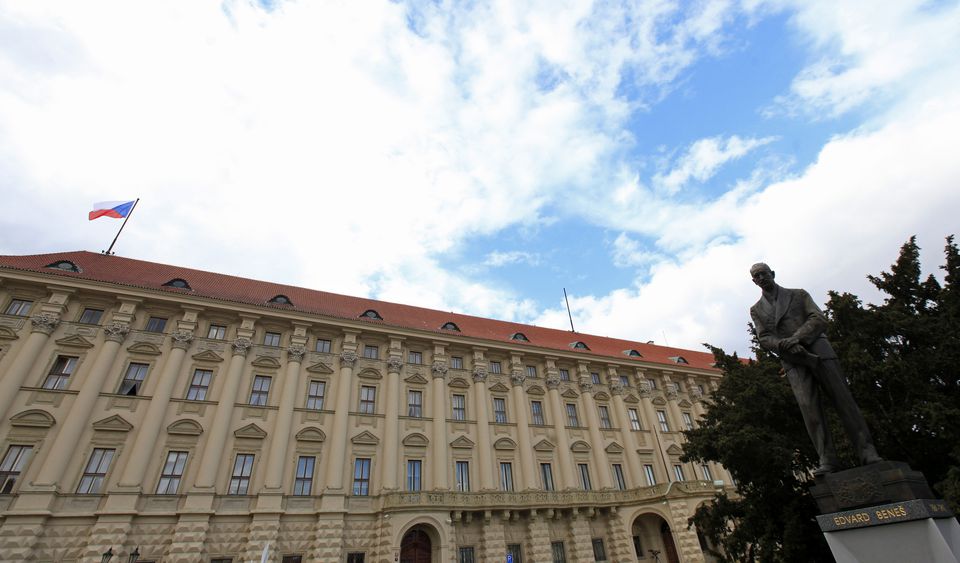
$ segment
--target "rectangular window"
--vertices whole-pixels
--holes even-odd
[[[493,401],[495,420],[496,423],[507,423],[507,415],[506,410],[505,399],[501,398],[494,398]]]
[[[450,361],[450,369],[463,369],[463,358],[458,356],[451,356]]]
[[[535,366],[530,365],[526,366],[526,374],[528,378],[537,378],[538,376],[537,370],[536,366]]]
[[[559,368],[559,376],[561,381],[570,381],[570,376],[569,371],[570,370],[561,368],[560,370]]]
[[[470,490],[469,462],[465,461],[456,461],[455,470],[456,486],[458,491],[465,492],[471,491]]]
[[[468,546],[464,547],[459,547],[458,552],[458,563],[476,563],[475,556],[475,550],[473,546]]]
[[[623,387],[629,387],[630,384],[628,376],[622,375],[619,378],[620,382]]]
[[[609,411],[608,407],[604,405],[600,405],[598,408],[600,420],[600,427],[607,429],[612,428]]]
[[[379,347],[372,345],[364,345],[363,357],[369,359],[379,359]]]
[[[191,380],[191,383],[187,395],[187,400],[196,400],[200,401],[205,400],[212,376],[212,371],[208,370],[196,369]]]
[[[657,482],[656,479],[653,465],[645,464],[644,467],[644,471],[648,486],[656,485]]]
[[[266,406],[268,402],[269,389],[272,377],[257,375],[254,380],[248,405],[259,406]]]
[[[500,462],[500,482],[501,490],[506,491],[513,491],[513,484],[512,465],[510,462]]]
[[[166,318],[156,317],[149,317],[148,321],[145,328],[146,332],[162,333],[164,332],[167,320]]]
[[[15,484],[26,465],[32,452],[32,446],[22,445],[11,445],[0,463],[0,494],[10,494]]]
[[[651,378],[649,379],[647,379],[648,385],[649,383],[650,388],[654,390],[657,389],[657,385],[656,380],[655,380]]]
[[[371,460],[368,458],[356,458],[355,462],[353,486],[353,496],[369,496],[370,474],[370,470]]]
[[[157,487],[156,494],[161,495],[173,495],[177,493],[184,470],[187,457],[187,452],[179,451],[170,451],[166,458]]]
[[[302,563],[303,559],[302,555],[286,555],[281,558],[281,563]]]
[[[507,552],[508,556],[512,556],[513,563],[523,563],[522,554],[521,544],[507,544]]]
[[[713,480],[712,473],[708,465],[703,463],[701,466],[702,475],[704,480],[711,481]]]
[[[325,389],[325,382],[315,380],[311,380],[309,384],[306,404],[306,408],[312,410],[322,410],[324,401]]]
[[[376,387],[370,386],[360,386],[360,393],[359,410],[360,414],[375,414],[375,407]]]
[[[66,389],[70,375],[72,375],[78,361],[78,357],[62,356],[57,357],[43,385],[43,389]]]
[[[85,308],[82,313],[80,318],[78,322],[82,324],[97,325],[99,324],[102,317],[104,311],[99,309],[89,308]]]
[[[319,338],[316,340],[315,351],[321,353],[331,353],[331,340]]]
[[[408,416],[418,418],[422,417],[422,409],[423,397],[421,391],[409,390],[408,393]]]
[[[489,362],[490,369],[490,373],[494,374],[498,374],[502,373],[502,369],[501,362],[496,361]]]
[[[690,413],[684,412],[680,414],[682,414],[683,421],[687,431],[689,431],[694,429],[693,421]]]
[[[545,491],[554,491],[554,483],[552,473],[552,467],[550,463],[541,463],[540,465],[542,486]]]
[[[455,394],[452,397],[452,416],[453,420],[461,421],[466,420],[465,410],[465,395]]]
[[[365,563],[365,552],[351,552],[347,554],[347,558],[346,563]]]
[[[565,550],[563,541],[556,541],[551,543],[552,563],[566,563]]]
[[[263,345],[267,346],[276,347],[280,346],[280,340],[281,336],[280,333],[270,332],[266,332],[264,335]]]
[[[600,375],[598,372],[591,372],[590,374],[591,378],[591,382],[594,384],[601,384]]]
[[[423,364],[423,357],[422,352],[416,351],[408,351],[408,358],[407,363],[421,365]]]
[[[626,490],[626,486],[624,474],[621,464],[612,464],[612,468],[614,480],[614,486],[619,490]]]
[[[140,363],[130,363],[126,371],[117,394],[134,396],[139,395],[143,382],[148,371],[149,365]]]
[[[227,557],[225,558],[212,558],[209,563],[232,563],[232,558]]]
[[[578,469],[581,487],[584,490],[588,491],[592,489],[589,473],[589,469],[588,464],[582,463],[578,465]]]
[[[97,494],[100,490],[107,474],[115,452],[115,449],[95,448],[92,453],[85,468],[77,490],[77,494]]]
[[[13,299],[8,306],[5,312],[6,315],[24,316],[28,315],[33,302],[28,300]]]
[[[210,339],[221,340],[225,339],[226,333],[226,326],[220,325],[211,324],[208,330],[208,334],[207,338]]]
[[[659,424],[661,430],[665,432],[669,432],[670,430],[669,425],[667,421],[666,412],[662,410],[657,410],[657,416]]]
[[[595,562],[607,561],[606,557],[604,544],[602,538],[592,538],[592,544]]]
[[[309,496],[312,492],[312,483],[314,475],[315,463],[315,456],[299,456],[298,458],[294,484],[293,495],[298,496]]]
[[[237,454],[228,489],[228,495],[244,495],[248,494],[253,462],[254,462],[254,454]]]
[[[576,405],[571,403],[566,404],[566,409],[568,421],[567,422],[567,426],[574,427],[579,427],[579,422],[578,418]]]
[[[705,391],[704,386],[698,383],[697,388],[701,395],[704,395]]]
[[[413,492],[421,491],[422,485],[422,460],[407,460],[407,469],[406,490]]]
[[[674,471],[675,477],[677,481],[684,481],[685,479],[684,473],[682,465],[676,464],[674,466]]]
[[[642,430],[639,417],[637,410],[633,408],[628,408],[628,414],[632,430]]]
[[[545,423],[542,402],[540,401],[531,401],[532,424],[537,425],[544,425]]]

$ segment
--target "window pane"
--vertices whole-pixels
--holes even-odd
[[[307,409],[316,410],[322,410],[323,406],[325,391],[325,382],[321,381],[311,380],[308,389],[308,393],[306,407]]]
[[[422,464],[421,460],[408,460],[407,465],[407,473],[406,490],[414,492],[421,490],[421,476]]]
[[[491,373],[495,374],[499,374],[503,371],[502,370],[501,362],[497,361],[492,361],[489,363],[490,371]]]
[[[506,491],[513,491],[514,487],[513,485],[512,468],[512,464],[508,462],[502,462],[500,465],[500,480],[501,490]]]
[[[422,364],[423,360],[422,353],[418,351],[410,351],[408,354],[408,363],[415,364]]]
[[[315,347],[316,352],[325,353],[330,353],[331,349],[331,341],[326,339],[317,339],[316,344],[316,349]]]
[[[221,340],[225,338],[226,328],[225,326],[217,325],[210,325],[208,332],[208,339],[214,339]]]
[[[269,390],[272,378],[268,376],[262,376],[259,375],[255,376],[249,402],[250,405],[259,406],[266,406],[268,403]]]
[[[470,490],[469,470],[469,463],[466,461],[456,461],[456,483],[458,491],[467,492]]]
[[[314,472],[315,460],[315,456],[300,456],[298,459],[293,494],[297,496],[306,496],[311,494],[312,490],[312,483]]]
[[[542,404],[540,401],[532,401],[531,404],[532,420],[532,424],[537,425],[544,425],[545,423]]]
[[[353,495],[358,496],[369,496],[370,472],[370,459],[362,458],[356,458],[355,463],[354,476]]]
[[[161,333],[164,331],[167,320],[166,318],[154,317],[150,317],[145,328],[146,331],[151,332]]]
[[[103,310],[89,308],[85,308],[78,322],[82,324],[87,324],[96,325],[100,323],[101,318],[103,314]]]
[[[507,416],[506,412],[505,399],[501,398],[494,398],[494,405],[495,423],[507,423]]]
[[[422,391],[409,390],[408,393],[408,416],[418,418],[422,417]]]
[[[5,312],[9,315],[23,316],[27,316],[32,305],[32,301],[16,299],[13,299],[8,306]]]
[[[568,426],[574,427],[578,427],[579,423],[575,404],[566,404],[566,408],[568,420]]]
[[[654,470],[652,465],[647,464],[643,466],[648,485],[651,486],[656,485],[656,480]]]
[[[463,358],[458,356],[452,356],[450,360],[452,361],[450,365],[451,369],[463,369]]]
[[[466,419],[465,412],[465,396],[463,395],[454,394],[452,397],[452,412],[454,420],[461,420],[461,421]]]
[[[161,473],[160,479],[158,483],[156,494],[176,494],[184,471],[187,456],[187,452],[182,452],[170,451],[168,454]]]
[[[359,412],[362,414],[375,414],[375,400],[376,388],[371,386],[361,386],[360,391],[360,395]]]
[[[543,489],[546,491],[554,491],[554,483],[552,473],[552,467],[550,463],[541,463],[541,476]]]
[[[269,346],[275,347],[280,345],[280,334],[273,332],[266,332],[264,338],[264,345]]]
[[[592,488],[590,479],[589,472],[588,464],[578,464],[578,469],[580,480],[581,488],[584,490],[591,490]]]
[[[187,397],[188,400],[196,400],[200,401],[205,400],[212,376],[212,371],[196,369],[191,380],[191,384],[188,390]]]
[[[98,494],[111,464],[115,450],[109,449],[95,448],[92,453],[85,467],[77,492],[79,494]]]
[[[0,462],[0,494],[7,494],[11,492],[20,474],[23,470],[32,452],[32,446],[20,445],[11,445],[8,449],[4,457]]]

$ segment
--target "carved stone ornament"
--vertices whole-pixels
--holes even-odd
[[[482,365],[474,365],[473,376],[475,382],[485,382],[488,374],[486,366]]]
[[[593,383],[588,377],[584,376],[579,378],[578,383],[580,390],[585,393],[592,392],[593,387]]]
[[[306,348],[300,344],[292,344],[287,348],[288,360],[296,362],[302,362],[304,356],[306,352]]]
[[[232,344],[233,349],[233,353],[236,355],[246,356],[252,344],[251,339],[241,337],[234,340]]]
[[[678,398],[679,388],[677,384],[673,383],[667,383],[665,392],[668,399],[673,400],[677,400]]]
[[[526,378],[526,376],[521,369],[516,369],[511,371],[511,381],[514,386],[522,386]]]
[[[395,373],[399,374],[404,364],[401,358],[395,356],[391,356],[387,362],[388,369],[388,373]]]
[[[609,382],[608,387],[610,391],[613,395],[622,395],[624,388],[623,383],[617,379],[614,379]]]
[[[647,397],[651,395],[652,391],[652,386],[649,380],[644,379],[640,381],[639,386],[639,391],[642,397]]]
[[[447,374],[448,368],[445,362],[439,361],[435,361],[432,365],[432,372],[434,378],[445,378]]]
[[[703,398],[703,394],[699,387],[695,386],[692,386],[690,390],[691,395],[694,399],[698,401],[702,399]]]
[[[340,361],[342,367],[352,367],[358,359],[356,352],[352,350],[343,350],[340,355]]]
[[[559,387],[561,380],[558,374],[554,373],[550,373],[546,378],[546,384],[549,389],[556,389]]]
[[[178,330],[171,333],[172,343],[175,348],[186,349],[190,346],[194,337],[193,333],[189,331]]]
[[[129,325],[115,321],[103,329],[106,339],[110,341],[121,343],[123,342],[130,330]]]
[[[49,335],[55,330],[60,322],[58,317],[46,313],[42,313],[39,315],[31,318],[32,327],[32,331],[36,332],[40,332],[44,334]]]

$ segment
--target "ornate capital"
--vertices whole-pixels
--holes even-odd
[[[699,401],[703,399],[703,394],[699,387],[693,384],[690,389],[691,396],[696,400]]]
[[[194,337],[193,332],[181,330],[176,330],[171,334],[172,342],[174,348],[183,349],[185,350],[189,348]]]
[[[610,391],[613,395],[622,395],[624,388],[623,383],[618,379],[614,379],[609,382],[608,387]]]
[[[340,355],[340,359],[341,367],[352,367],[357,361],[358,357],[355,351],[351,350],[343,350]]]
[[[522,386],[526,378],[526,376],[521,369],[513,369],[511,372],[511,381],[514,386]]]
[[[103,328],[106,340],[115,342],[122,343],[129,332],[130,328],[127,324],[115,321]]]
[[[306,352],[306,348],[300,344],[293,344],[288,347],[287,352],[288,356],[288,360],[296,362],[302,362],[304,356]]]
[[[401,358],[396,356],[391,356],[387,362],[388,369],[388,373],[395,373],[399,374],[404,364]]]
[[[445,378],[447,374],[448,368],[445,362],[439,361],[435,361],[432,365],[432,372],[434,378]]]
[[[679,388],[677,384],[673,383],[667,383],[666,386],[665,393],[668,399],[673,400],[677,400],[678,398]]]
[[[486,366],[478,364],[474,366],[473,373],[473,377],[475,382],[485,382],[488,374]]]
[[[234,340],[232,344],[233,350],[234,355],[246,356],[252,344],[251,340],[247,338],[239,337]]]
[[[550,373],[546,378],[546,384],[549,389],[557,389],[559,386],[561,381],[559,375],[555,373]]]
[[[42,313],[39,315],[31,318],[32,328],[32,332],[40,332],[49,336],[56,329],[60,321],[58,317],[46,313]]]
[[[593,388],[593,384],[591,380],[588,376],[581,376],[578,381],[578,385],[582,392],[587,393],[592,393]]]
[[[648,379],[642,379],[639,384],[639,391],[642,397],[649,397],[652,393],[652,385]]]

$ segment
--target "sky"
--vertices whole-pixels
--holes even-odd
[[[0,255],[107,249],[121,221],[86,218],[95,201],[141,199],[114,250],[118,255],[335,292],[569,330],[563,290],[567,291],[575,328],[580,332],[700,350],[706,342],[749,356],[748,309],[759,295],[747,272],[753,262],[768,261],[785,287],[804,287],[822,304],[831,290],[853,292],[869,303],[881,300],[865,277],[889,268],[904,241],[916,234],[926,272],[938,275],[945,237],[957,232],[960,203],[960,3],[947,1],[763,0],[644,1],[334,2],[283,0],[0,2]]]

